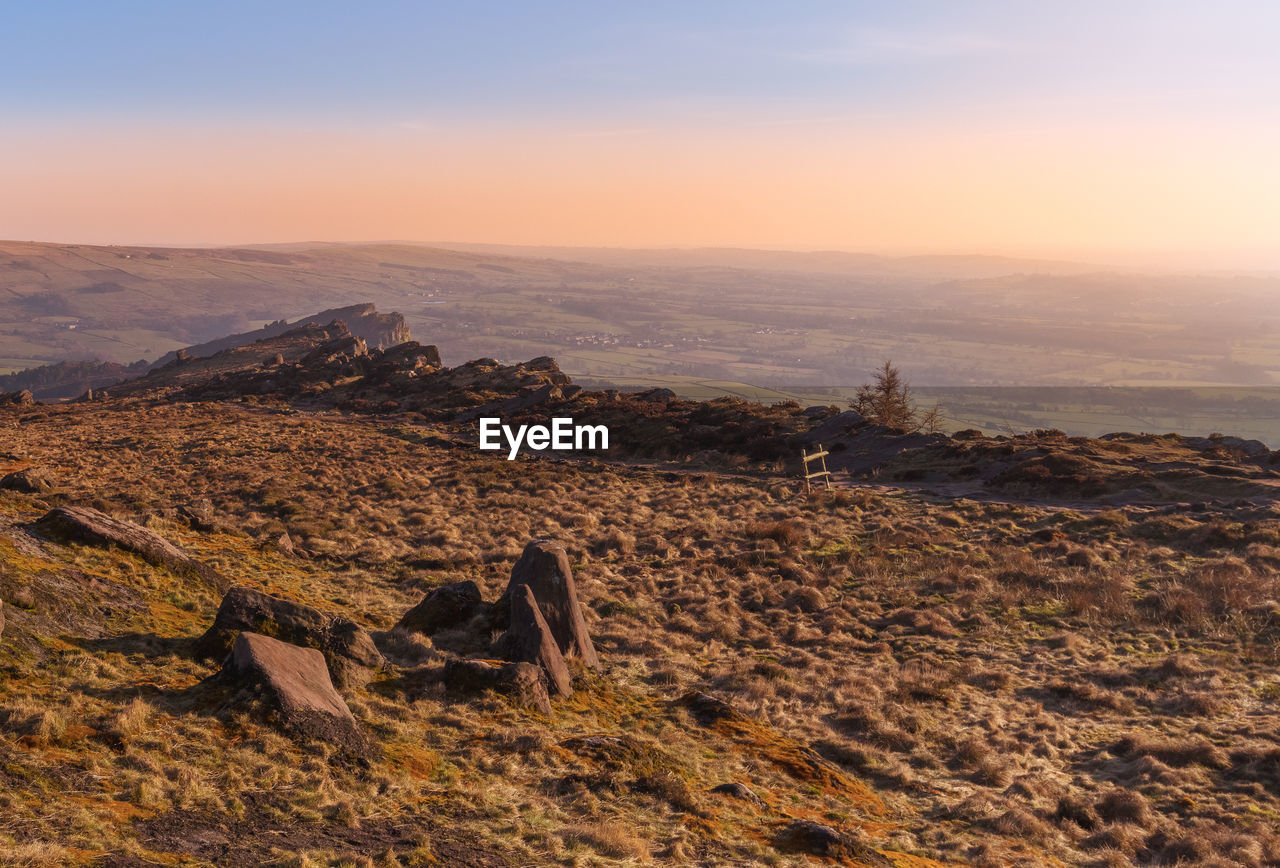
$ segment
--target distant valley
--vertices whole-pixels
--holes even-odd
[[[235,249],[185,249],[0,242],[0,374],[64,360],[154,361],[182,347],[364,301],[402,314],[413,338],[436,345],[450,365],[488,355],[507,362],[550,354],[578,380],[627,388],[667,387],[690,398],[739,393],[759,400],[843,401],[879,361],[892,357],[924,397],[940,399],[954,423],[989,430],[1046,426],[1091,435],[1114,427],[1199,430],[1207,427],[1277,441],[1271,388],[1280,385],[1280,312],[1267,302],[1280,288],[1275,276],[1108,273],[1090,265],[988,257],[879,257],[848,254],[734,250],[647,251],[459,246],[297,244]],[[1116,412],[1114,396],[1010,403],[1015,392],[989,389],[1024,386],[1142,388],[1148,414]],[[1230,412],[1244,386],[1262,415]]]

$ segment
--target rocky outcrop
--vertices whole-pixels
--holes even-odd
[[[541,386],[531,386],[521,389],[519,393],[510,398],[498,401],[465,411],[457,416],[455,421],[460,422],[473,421],[483,416],[494,416],[505,417],[563,397],[560,385],[552,383]]]
[[[507,626],[501,620],[504,614],[510,616],[513,626],[517,602],[522,598],[521,587],[528,587],[543,619],[550,629],[558,649],[562,655],[579,659],[589,668],[599,668],[600,661],[589,636],[566,551],[560,544],[546,540],[535,540],[528,543],[514,567],[506,590],[495,606],[495,627]]]
[[[474,659],[455,659],[447,662],[444,668],[442,680],[448,690],[459,693],[477,693],[491,690],[508,696],[518,706],[537,710],[547,715],[551,714],[550,700],[542,672],[537,665],[526,662],[509,662]]]
[[[304,368],[311,368],[346,364],[356,359],[369,356],[367,342],[358,336],[348,334],[326,341],[302,357],[299,362]],[[335,322],[327,328],[331,331],[340,332],[346,329],[345,323]]]
[[[1258,440],[1241,438],[1234,436],[1219,436],[1206,437],[1191,437],[1185,438],[1186,444],[1191,448],[1204,452],[1236,452],[1248,458],[1269,457],[1270,451],[1266,444]],[[1116,435],[1104,435],[1100,440],[1114,439]]]
[[[396,625],[397,629],[432,635],[441,630],[461,627],[481,611],[484,605],[479,588],[474,581],[464,581],[441,586],[431,591],[422,601],[407,612]]]
[[[84,361],[65,361],[59,363],[32,368],[12,374],[0,376],[0,393],[18,394],[26,390],[34,396],[34,401],[48,401],[72,399],[89,391],[98,391],[121,381],[145,374],[149,364],[143,360],[128,366],[112,362]],[[4,396],[0,394],[0,404],[5,403]]]
[[[653,403],[666,404],[678,397],[675,392],[667,388],[655,388],[640,393],[636,396],[636,400],[646,403]]]
[[[542,614],[532,588],[527,585],[520,585],[511,596],[510,628],[496,644],[503,656],[510,661],[538,664],[546,676],[550,685],[558,695],[566,697],[572,695],[572,681],[565,659],[559,648],[554,635]]]
[[[6,622],[4,611],[4,605],[3,601],[0,601],[0,636],[2,638]]]
[[[36,467],[31,467],[9,473],[0,479],[0,489],[32,494],[44,493],[54,488],[54,478],[50,472],[42,468]]]
[[[269,719],[293,736],[318,740],[337,747],[346,754],[359,756],[368,753],[368,743],[351,712],[331,682],[324,656],[315,649],[293,645],[267,636],[243,631],[238,635],[221,671],[221,677],[243,688],[230,702],[237,706],[247,697],[260,698],[266,702]]]
[[[115,546],[137,554],[150,563],[200,578],[220,589],[226,587],[227,581],[210,567],[195,560],[178,547],[154,532],[128,521],[114,518],[91,508],[58,505],[33,524],[35,531],[47,538],[65,542],[75,542],[98,546]]]
[[[220,658],[231,650],[238,634],[249,632],[272,636],[293,644],[315,649],[321,653],[336,684],[342,689],[369,681],[373,670],[382,668],[384,661],[370,634],[354,622],[344,617],[328,615],[313,608],[240,586],[232,588],[224,597],[212,626],[196,643],[196,654],[208,658]]]
[[[386,348],[379,361],[388,367],[388,371],[418,371],[424,369],[439,369],[442,363],[438,348],[432,345],[422,345],[417,342],[405,340],[405,342]]]
[[[797,442],[813,444],[818,443],[829,443],[846,436],[851,432],[867,423],[865,417],[855,410],[846,410],[833,416],[823,419],[819,424],[795,438]],[[817,408],[821,410],[826,408]]]
[[[23,389],[18,391],[0,393],[0,405],[8,405],[29,406],[35,404],[35,400],[31,390]]]
[[[220,352],[245,346],[280,336],[290,331],[307,326],[322,326],[337,321],[343,322],[352,335],[361,339],[370,347],[383,349],[410,341],[410,331],[402,315],[398,313],[379,314],[372,302],[323,311],[290,322],[283,320],[275,321],[255,331],[235,334],[202,344],[185,348],[185,356],[199,358],[208,357]],[[162,367],[179,357],[177,352],[162,357],[152,364],[151,369]]]

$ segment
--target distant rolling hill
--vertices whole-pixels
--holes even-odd
[[[493,257],[414,247],[319,245],[296,250],[115,247],[0,241],[0,373],[62,360],[95,358],[117,362],[154,359],[176,349],[329,308],[370,301],[389,311],[430,294],[433,283],[448,277],[455,285]],[[503,273],[546,277],[545,264],[507,264]]]
[[[58,361],[92,359],[127,364],[320,311],[364,302],[402,315],[414,338],[437,346],[448,365],[488,355],[507,362],[550,355],[575,377],[623,381],[723,381],[789,393],[857,385],[887,357],[918,387],[1101,386],[1210,388],[1280,386],[1280,278],[1254,275],[1105,272],[1085,264],[975,256],[880,257],[846,253],[742,250],[644,250],[457,245],[454,250],[406,243],[352,244],[317,243],[205,249],[0,242],[0,374]]]

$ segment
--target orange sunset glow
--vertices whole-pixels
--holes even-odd
[[[1164,125],[1115,124],[1090,130],[951,122],[881,125],[873,137],[857,124],[819,120],[771,127],[742,122],[682,129],[423,128],[396,126],[357,133],[344,130],[99,130],[63,129],[52,144],[46,134],[7,138],[0,175],[8,202],[34,237],[70,237],[90,242],[238,243],[300,239],[500,240],[508,243],[619,246],[748,246],[916,251],[939,249],[1057,255],[1172,255],[1186,264],[1225,258],[1260,260],[1274,233],[1273,211],[1280,198],[1280,174],[1268,168],[1280,142],[1275,130],[1212,128],[1184,137]]]
[[[282,6],[243,29],[232,13],[173,12],[159,23],[84,7],[56,36],[38,20],[14,22],[4,62],[16,86],[3,100],[7,125],[0,141],[0,237],[106,243],[233,244],[296,241],[410,240],[601,246],[714,246],[1061,255],[1146,265],[1279,268],[1277,73],[1265,35],[1275,11],[1244,3],[1214,15],[1194,4],[1050,12],[995,2],[920,10],[817,3],[786,18],[762,4],[657,13],[506,10],[488,18],[406,7],[363,18],[335,7],[291,17]],[[108,51],[102,33],[115,32],[127,52]]]

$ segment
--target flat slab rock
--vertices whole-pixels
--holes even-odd
[[[114,546],[137,554],[151,564],[188,573],[209,581],[217,587],[226,587],[226,581],[213,569],[195,560],[180,548],[154,532],[131,522],[114,518],[92,508],[72,506],[56,506],[34,523],[34,529],[45,538],[66,542],[76,542],[98,546]]]
[[[314,649],[297,646],[255,633],[243,632],[237,636],[231,652],[224,663],[221,674],[267,700],[274,722],[293,735],[325,741],[349,754],[362,755],[368,752],[368,743],[351,712],[332,684],[323,654]]]
[[[324,613],[309,606],[276,597],[238,585],[226,592],[211,628],[196,642],[196,654],[209,658],[221,658],[231,651],[238,635],[247,632],[270,636],[292,644],[318,650],[335,682],[341,689],[366,683],[374,671],[386,664],[369,633],[349,619]]]

